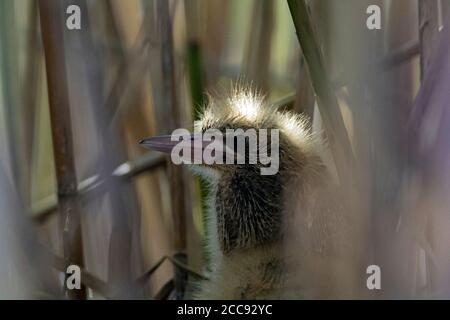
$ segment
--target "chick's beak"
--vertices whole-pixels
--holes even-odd
[[[139,144],[145,148],[156,151],[158,151],[170,154],[173,148],[179,141],[172,141],[171,139],[171,135],[160,135],[162,136],[157,136],[146,138],[143,139],[139,141]]]
[[[194,133],[187,135],[180,135],[176,136],[168,135],[157,136],[143,139],[139,141],[139,144],[148,149],[165,153],[170,155],[175,145],[181,148],[190,149],[190,154],[184,155],[183,153],[183,159],[189,162],[194,161],[202,161],[202,156],[204,148],[211,142],[203,142],[201,133]]]

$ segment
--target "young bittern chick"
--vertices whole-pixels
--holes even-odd
[[[316,217],[313,211],[320,207],[320,194],[330,182],[325,168],[318,154],[320,143],[312,138],[307,121],[302,117],[289,112],[278,111],[265,102],[262,97],[245,88],[236,88],[229,97],[210,97],[208,105],[195,125],[195,132],[204,132],[209,129],[217,129],[225,133],[227,129],[279,129],[279,171],[272,175],[261,175],[262,163],[228,164],[193,165],[192,169],[205,178],[212,185],[206,221],[208,227],[206,244],[212,263],[207,280],[200,283],[197,298],[204,299],[268,299],[314,297],[323,297],[331,282],[325,279],[325,286],[315,281],[326,273],[322,271],[315,277],[313,273],[325,265],[314,257],[327,252],[334,256],[333,242],[340,242],[325,226],[324,210]],[[169,151],[173,145],[169,140],[164,143],[163,138],[144,139],[141,144],[162,151]],[[312,227],[314,220],[319,219],[318,228]],[[274,146],[269,143],[269,153]]]

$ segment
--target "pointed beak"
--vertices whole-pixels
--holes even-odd
[[[139,141],[139,144],[148,149],[165,153],[170,154],[175,146],[187,148],[190,150],[190,155],[183,155],[183,159],[190,163],[195,161],[200,164],[202,160],[203,149],[211,142],[206,142],[202,140],[202,133],[192,133],[184,136],[176,136],[175,140],[174,137],[170,135],[165,135],[152,137],[143,139]]]
[[[203,164],[205,159],[203,158],[205,149],[207,147],[213,142],[209,141],[204,141],[203,138],[202,133],[190,133],[192,134],[174,136],[170,135],[165,135],[146,138],[139,141],[139,144],[148,149],[161,152],[172,155],[172,150],[177,146],[176,154],[179,154],[179,149],[187,150],[190,152],[182,152],[181,159],[186,163]],[[230,154],[233,158],[236,154],[225,145],[221,143],[220,149],[216,150],[215,154],[212,159],[219,159],[223,161],[227,154]]]
[[[145,148],[152,150],[170,154],[173,148],[180,141],[172,141],[171,139],[171,135],[161,135],[143,139],[139,141],[139,144]]]

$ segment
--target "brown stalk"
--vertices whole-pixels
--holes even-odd
[[[64,46],[63,31],[65,24],[61,16],[62,9],[60,1],[46,0],[39,0],[39,6],[41,27],[45,56],[48,85],[49,105],[57,184],[59,219],[62,236],[64,258],[67,264],[74,263],[81,267],[83,266],[83,257],[80,214],[77,199],[77,180],[75,168],[69,100],[67,82],[66,66],[64,54]],[[80,290],[67,290],[67,296],[72,299],[85,299],[87,294],[84,287]]]
[[[159,22],[159,29],[161,33],[162,47],[161,51],[163,83],[162,87],[163,115],[165,122],[169,124],[168,129],[171,131],[176,128],[182,128],[181,112],[177,104],[177,91],[175,67],[173,43],[172,26],[169,9],[169,2],[165,0],[158,0],[157,7]],[[184,180],[182,168],[178,166],[169,165],[169,180],[170,184],[172,216],[174,225],[174,250],[179,253],[184,253],[186,249],[186,219],[187,205],[185,197],[185,191],[188,184]],[[175,268],[175,276],[174,281],[177,298],[181,297],[183,293],[183,285],[184,277],[183,273],[179,268]]]

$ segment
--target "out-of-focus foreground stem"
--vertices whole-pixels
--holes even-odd
[[[306,61],[311,79],[312,84],[317,96],[319,109],[324,122],[327,134],[334,157],[339,177],[342,178],[343,173],[347,172],[347,169],[353,162],[354,157],[348,136],[340,110],[338,102],[329,79],[325,68],[321,51],[315,37],[308,12],[306,4],[304,0],[287,0],[296,30],[298,39]]]

